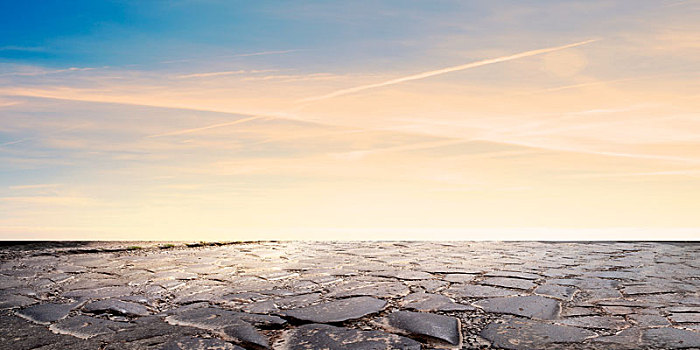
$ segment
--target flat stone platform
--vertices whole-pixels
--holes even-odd
[[[663,349],[700,348],[700,243],[620,242],[616,243],[478,242],[269,242],[215,243],[53,242],[2,246],[0,250],[0,348],[5,349],[478,349]]]

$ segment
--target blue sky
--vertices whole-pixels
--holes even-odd
[[[310,48],[353,41],[381,34],[384,39],[399,39],[405,34],[398,28],[406,28],[406,23],[383,22],[387,16],[378,15],[376,6],[348,5],[305,2],[194,1],[75,1],[69,4],[60,1],[22,2],[4,3],[2,11],[3,56],[20,62],[34,61],[56,65],[69,63],[97,65],[152,64],[167,60],[207,57],[213,55],[242,54],[271,50]],[[325,18],[326,15],[339,16],[347,15],[347,23],[338,23],[336,18]]]
[[[321,69],[331,71],[345,70],[349,67],[379,72],[389,69],[409,69],[417,63],[448,65],[482,57],[479,51],[490,48],[508,47],[518,51],[540,46],[551,46],[570,40],[597,38],[655,25],[654,14],[666,5],[674,5],[681,2],[636,1],[633,7],[622,1],[601,2],[555,1],[368,1],[348,2],[326,1],[200,1],[192,0],[170,1],[81,1],[37,1],[3,2],[0,6],[0,57],[6,62],[54,67],[135,67],[158,70],[182,67],[200,68],[237,65],[247,65],[253,60],[268,67],[292,67],[303,70]],[[271,51],[290,51],[291,55],[235,56]],[[622,65],[616,68],[627,69],[631,67]]]
[[[623,1],[591,4],[555,1],[495,1],[489,2],[467,1],[365,1],[351,2],[319,1],[143,1],[62,1],[38,1],[4,2],[1,6],[1,57],[14,62],[35,62],[47,65],[122,65],[135,64],[152,65],[164,60],[211,57],[215,55],[242,54],[255,52],[303,49],[315,52],[306,55],[327,64],[340,58],[349,62],[357,58],[376,58],[378,52],[387,60],[427,48],[451,36],[460,36],[467,46],[489,42],[526,47],[528,43],[518,43],[512,34],[537,34],[540,45],[555,43],[559,36],[585,38],[599,36],[614,26],[628,26],[628,18],[657,7],[658,1],[639,1],[633,6],[624,6]],[[592,19],[602,26],[589,25]]]
[[[206,237],[215,239],[310,238],[299,232],[332,232],[379,229],[399,235],[402,228],[417,232],[444,232],[444,239],[471,239],[478,228],[504,229],[519,238],[537,238],[535,229],[611,229],[623,227],[649,232],[659,229],[695,229],[700,185],[700,120],[698,116],[700,89],[700,0],[637,1],[105,1],[7,1],[0,3],[0,238],[82,238],[127,239],[146,236],[155,239]]]

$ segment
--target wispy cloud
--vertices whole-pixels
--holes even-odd
[[[573,118],[622,113],[646,109],[659,106],[654,104],[641,104],[617,108],[595,109],[566,113],[559,117],[552,119],[546,119],[533,123],[514,127],[507,130],[499,130],[500,133],[507,133],[518,137],[531,136],[554,135],[562,135],[564,132],[578,130],[615,127],[619,125],[629,124],[629,120],[624,119],[618,120],[614,120],[606,119],[601,121],[593,122],[588,121],[584,122],[572,122]],[[672,116],[657,117],[656,120],[662,121],[675,118]]]
[[[58,129],[47,134],[48,135],[54,135],[59,134],[64,132],[78,129],[90,124],[88,123],[82,123],[80,124],[71,126],[63,128]],[[0,143],[0,147],[8,146],[25,142],[39,139],[42,137],[38,136],[36,137],[28,137],[11,141],[6,142],[4,143]]]
[[[330,80],[338,78],[339,76],[333,74],[327,73],[312,73],[314,74],[290,75],[292,74],[282,75],[276,75],[254,76],[247,77],[242,80],[247,81],[257,81],[276,80],[282,82],[312,81],[313,80]]]
[[[30,140],[30,138],[24,138],[26,139],[21,139],[10,141],[4,143],[0,143],[0,147],[9,146],[11,145],[21,143]]]
[[[184,110],[223,113],[238,115],[253,115],[257,116],[293,120],[298,120],[296,114],[282,111],[253,109],[254,108],[234,108],[222,103],[218,100],[214,103],[210,103],[205,100],[170,98],[164,98],[151,93],[141,94],[131,91],[123,93],[107,93],[103,90],[64,88],[66,87],[52,88],[0,88],[0,95],[34,97],[58,100],[112,104],[166,108]],[[315,123],[324,124],[319,122]]]
[[[238,70],[234,71],[224,71],[218,72],[198,73],[182,75],[178,75],[177,78],[183,79],[194,78],[213,77],[216,76],[224,76],[242,74],[246,73],[248,71],[242,70]]]
[[[265,70],[246,70],[224,71],[216,72],[198,73],[182,75],[178,75],[177,78],[185,79],[192,78],[200,78],[211,77],[224,76],[244,74],[253,74],[270,72],[274,72],[279,70],[271,69],[267,69]]]
[[[32,47],[22,46],[8,45],[10,46],[6,46],[0,47],[0,51],[15,51],[36,52],[42,52],[47,50],[43,47],[37,47],[39,46]]]
[[[268,51],[264,51],[251,53],[232,55],[235,57],[243,57],[258,56],[267,55],[284,54],[301,51],[302,50],[296,49],[294,50],[284,50]]]
[[[570,177],[577,178],[609,178],[632,177],[662,176],[700,176],[700,169],[687,169],[683,170],[658,171],[646,172],[634,172],[612,173],[586,174],[573,175]]]
[[[0,107],[7,107],[17,105],[23,103],[23,101],[8,101],[0,100]]]
[[[693,4],[697,4],[698,2],[698,0],[679,0],[681,1],[672,2],[664,5],[661,7],[674,7],[688,5]]]
[[[62,41],[59,55],[3,51],[11,60],[0,65],[0,237],[33,237],[63,239],[76,237],[119,238],[94,234],[109,231],[127,238],[192,238],[192,233],[216,228],[220,239],[256,238],[244,233],[248,228],[301,227],[405,227],[596,226],[698,226],[696,198],[700,198],[700,95],[696,9],[700,1],[669,0],[636,2],[589,0],[534,5],[445,2],[445,6],[421,12],[419,7],[355,6],[337,2],[325,6],[322,16],[304,12],[304,22],[265,6],[249,13],[260,28],[242,33],[220,30],[247,25],[213,15],[210,29],[182,37],[182,25],[158,44],[118,40],[103,46],[105,31]],[[82,123],[88,127],[54,136],[59,129]],[[347,32],[358,23],[375,38]],[[144,38],[154,34],[127,25],[126,30]],[[295,14],[310,7],[303,4],[281,10]],[[563,34],[551,18],[572,24]],[[290,30],[281,32],[265,24],[270,19]],[[84,57],[86,39],[98,50]],[[36,46],[42,42],[16,42],[6,44]],[[432,229],[414,237],[429,237]],[[347,233],[317,237],[332,239]],[[311,238],[301,233],[289,239]],[[56,234],[33,235],[55,229]],[[469,238],[457,233],[444,237]]]
[[[697,75],[697,73],[675,73],[671,74],[665,74],[636,77],[617,79],[597,81],[565,85],[561,86],[554,87],[519,93],[514,94],[517,95],[526,95],[544,93],[554,92],[572,89],[577,89],[581,88],[605,85],[622,83],[634,81],[663,78],[682,75],[683,76],[693,75]]]
[[[14,196],[12,197],[0,197],[0,201],[7,202],[26,203],[42,205],[90,205],[93,201],[89,198],[84,197],[64,196]]]
[[[687,164],[700,164],[700,159],[688,157],[671,155],[663,155],[640,153],[621,152],[601,150],[583,147],[577,145],[557,144],[545,141],[527,140],[521,140],[510,138],[494,138],[476,138],[473,140],[478,140],[503,143],[541,149],[545,150],[586,154],[614,157],[640,159],[654,160],[678,163]]]
[[[428,142],[423,142],[398,146],[378,148],[346,152],[333,154],[336,157],[347,159],[355,159],[364,157],[372,154],[390,152],[396,152],[409,151],[422,150],[447,146],[466,143],[471,140],[459,139],[456,140],[452,139],[451,140],[447,140]]]
[[[303,103],[317,101],[336,97],[376,88],[393,85],[415,80],[423,79],[435,76],[464,70],[497,63],[558,51],[584,45],[595,42],[601,39],[593,39],[566,45],[528,51],[516,54],[478,61],[456,66],[448,67],[407,76],[378,83],[363,85],[345,89],[338,90],[334,92],[314,97],[305,98],[299,101]]]
[[[365,129],[350,128],[345,130],[328,132],[322,131],[323,132],[315,131],[303,133],[301,132],[297,132],[292,135],[288,135],[287,133],[284,133],[285,136],[277,136],[269,138],[266,138],[256,142],[250,143],[251,146],[258,145],[283,142],[287,141],[305,139],[325,139],[331,137],[353,134],[362,133],[369,131]]]
[[[51,183],[53,184],[39,184],[25,185],[21,185],[9,186],[8,188],[12,190],[25,190],[38,189],[53,188],[61,186],[61,184]]]
[[[0,74],[0,77],[13,76],[37,76],[53,74],[57,74],[69,72],[74,72],[89,71],[94,70],[97,68],[89,67],[68,67],[70,68],[51,70],[37,69],[33,69],[29,71],[20,71],[5,73]]]
[[[150,138],[168,136],[173,136],[194,133],[206,130],[230,126],[244,123],[256,120],[270,118],[263,116],[255,116],[251,117],[236,120],[236,121],[221,123],[214,124],[202,127],[186,129],[179,130],[158,134],[152,135],[146,136]]]
[[[208,57],[211,58],[218,59],[238,57],[250,57],[255,56],[276,55],[280,55],[302,51],[305,51],[301,49],[292,49],[290,50],[275,50],[255,52],[238,54],[217,56],[213,57]],[[177,63],[190,62],[198,60],[194,58],[189,59],[185,59],[173,60],[162,61],[161,63],[166,64]]]

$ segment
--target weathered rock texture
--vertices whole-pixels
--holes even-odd
[[[134,248],[134,242],[35,244],[0,248],[0,349],[300,349],[427,349],[440,348],[543,349],[667,349],[700,348],[700,243],[620,243],[462,242],[266,242],[218,244],[179,244],[147,243],[143,249]]]

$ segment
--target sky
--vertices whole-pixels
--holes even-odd
[[[80,0],[71,1],[0,1],[0,239],[213,240],[292,239],[492,239],[603,240],[621,239],[700,240],[700,24],[699,0],[463,1],[235,1],[213,0],[134,1]]]

